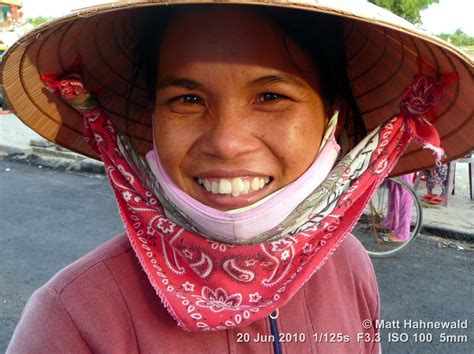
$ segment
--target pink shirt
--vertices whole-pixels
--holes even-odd
[[[162,305],[141,268],[127,239],[123,234],[106,243],[61,271],[46,284],[35,292],[27,304],[6,353],[185,353],[273,353],[273,344],[269,341],[271,332],[268,319],[257,321],[246,327],[214,332],[186,332],[179,328]],[[377,286],[371,262],[362,246],[353,236],[348,236],[327,262],[280,311],[277,323],[283,338],[289,340],[281,344],[284,353],[371,353],[380,351],[376,331],[372,328],[364,329],[362,324],[364,320],[374,321],[379,318],[379,299]]]

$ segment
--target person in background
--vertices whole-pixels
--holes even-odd
[[[410,229],[413,204],[413,199],[409,192],[398,183],[388,180],[387,183],[389,202],[387,210],[387,216],[380,224],[375,225],[379,229],[384,229],[389,232],[388,241],[393,242],[402,243],[408,241],[410,236]],[[410,173],[399,177],[409,185],[412,186],[413,184],[414,173]]]
[[[425,178],[426,184],[427,194],[421,199],[431,204],[443,204],[445,201],[447,189],[447,179],[448,167],[445,163],[434,167],[430,169],[426,169],[421,172],[423,177]],[[433,193],[437,183],[440,186],[441,192],[440,194],[435,194]]]

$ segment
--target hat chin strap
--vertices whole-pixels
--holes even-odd
[[[340,148],[334,138],[334,131],[337,121],[337,114],[335,114],[330,123],[321,148],[315,160],[305,173],[292,183],[251,206],[231,211],[221,211],[203,204],[184,192],[174,183],[166,172],[160,161],[156,147],[145,155],[150,168],[169,203],[163,203],[166,216],[171,220],[183,226],[179,221],[176,209],[202,234],[213,240],[228,243],[253,243],[265,241],[261,235],[275,228],[289,216],[326,178],[336,161]],[[267,238],[273,237],[273,233],[268,233]],[[175,208],[165,207],[171,203]]]

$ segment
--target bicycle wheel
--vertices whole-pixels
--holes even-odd
[[[403,180],[396,178],[389,178],[384,181],[374,194],[365,209],[354,229],[352,233],[355,235],[364,246],[371,257],[380,258],[392,256],[400,252],[405,249],[415,240],[419,233],[422,225],[422,209],[421,204],[414,190]],[[387,216],[390,195],[387,183],[388,180],[399,185],[404,191],[408,192],[413,202],[411,213],[411,219],[409,237],[402,242],[395,242],[391,241],[392,237],[389,237],[389,231],[383,227],[383,223]]]

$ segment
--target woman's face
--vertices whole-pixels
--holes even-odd
[[[183,191],[204,204],[220,210],[230,210],[250,205],[296,180],[312,164],[320,145],[326,122],[322,100],[318,92],[317,75],[310,58],[302,52],[271,23],[250,10],[223,7],[218,10],[201,10],[182,13],[174,18],[169,25],[162,41],[158,63],[158,80],[154,116],[154,134],[160,161],[171,178]]]

